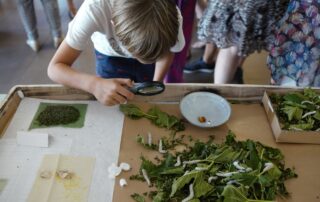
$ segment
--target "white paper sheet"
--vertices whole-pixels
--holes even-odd
[[[9,180],[7,186],[0,196],[0,201],[17,202],[26,200],[42,158],[44,154],[62,154],[90,156],[96,158],[95,168],[88,201],[97,202],[111,202],[114,185],[114,181],[109,179],[107,169],[111,163],[117,162],[124,118],[123,114],[119,111],[118,106],[112,107],[106,107],[95,101],[52,101],[28,98],[24,98],[20,104],[9,126],[0,142],[0,178],[4,178]],[[37,110],[40,102],[69,103],[87,103],[88,107],[84,127],[79,129],[58,127],[43,129],[34,129],[30,131],[50,134],[50,143],[48,148],[37,148],[18,146],[16,144],[16,133],[21,130],[25,131],[28,129],[33,117]]]
[[[16,141],[17,139],[17,144],[23,146],[42,147],[48,147],[49,145],[49,134],[47,133],[42,133],[26,131],[18,131],[17,134]]]

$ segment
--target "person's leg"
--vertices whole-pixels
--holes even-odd
[[[215,62],[217,54],[218,51],[216,46],[215,45],[211,43],[207,43],[205,47],[205,50],[203,56],[203,60],[206,64],[211,65],[213,65]]]
[[[57,48],[61,43],[63,39],[62,37],[61,24],[61,20],[60,16],[58,3],[57,0],[41,0],[46,14],[47,20],[49,24],[51,31],[51,32],[53,39],[54,47]]]
[[[183,19],[183,31],[185,39],[185,46],[181,52],[175,54],[175,56],[171,66],[166,76],[165,81],[171,83],[179,83],[183,82],[183,69],[186,63],[187,55],[190,46],[192,35],[193,23],[195,10],[195,6],[196,0],[176,0],[178,5],[180,8]]]
[[[197,22],[202,16],[205,9],[207,5],[207,1],[205,0],[197,0],[195,9],[196,19],[197,17],[196,24]],[[200,40],[196,41],[190,46],[193,48],[201,48],[205,47],[206,43],[207,42],[202,41],[198,41]]]
[[[185,67],[183,72],[186,73],[204,72],[205,73],[213,73],[215,65],[216,56],[217,52],[217,49],[215,45],[210,43],[207,43],[205,47],[205,50],[202,58],[187,65]]]
[[[34,7],[33,0],[17,0],[17,6],[20,17],[25,30],[27,35],[27,39],[26,43],[35,51],[37,52],[38,51],[40,47],[38,41],[37,41],[39,36],[38,33],[36,25],[37,24],[36,19],[35,11]]]
[[[74,4],[73,0],[67,0],[67,2],[69,14],[70,19],[73,19],[76,14],[77,10]]]
[[[222,84],[231,83],[239,66],[243,61],[243,57],[238,56],[237,53],[237,47],[234,46],[229,48],[224,49],[220,49],[217,57],[216,66],[215,64],[214,83],[216,84]]]

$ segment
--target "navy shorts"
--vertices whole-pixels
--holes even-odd
[[[155,68],[155,64],[144,64],[140,63],[137,59],[119,57],[109,56],[103,54],[95,50],[96,58],[96,74],[101,77],[104,78],[129,78],[134,81],[137,82],[141,82],[152,81],[153,79]]]

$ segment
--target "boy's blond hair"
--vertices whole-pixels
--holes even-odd
[[[177,41],[178,32],[179,28],[178,13],[175,3],[171,0],[114,0],[112,11],[112,18],[116,35],[124,47],[135,57],[146,62],[154,62],[159,58],[160,58],[169,51],[171,47],[175,45]]]

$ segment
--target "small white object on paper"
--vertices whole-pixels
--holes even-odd
[[[49,134],[45,133],[39,133],[23,131],[18,131],[17,134],[17,144],[20,145],[26,146],[41,147],[48,147],[49,145]]]
[[[116,176],[120,175],[121,171],[123,170],[114,163],[112,163],[108,168],[109,177],[110,179],[114,179]]]

